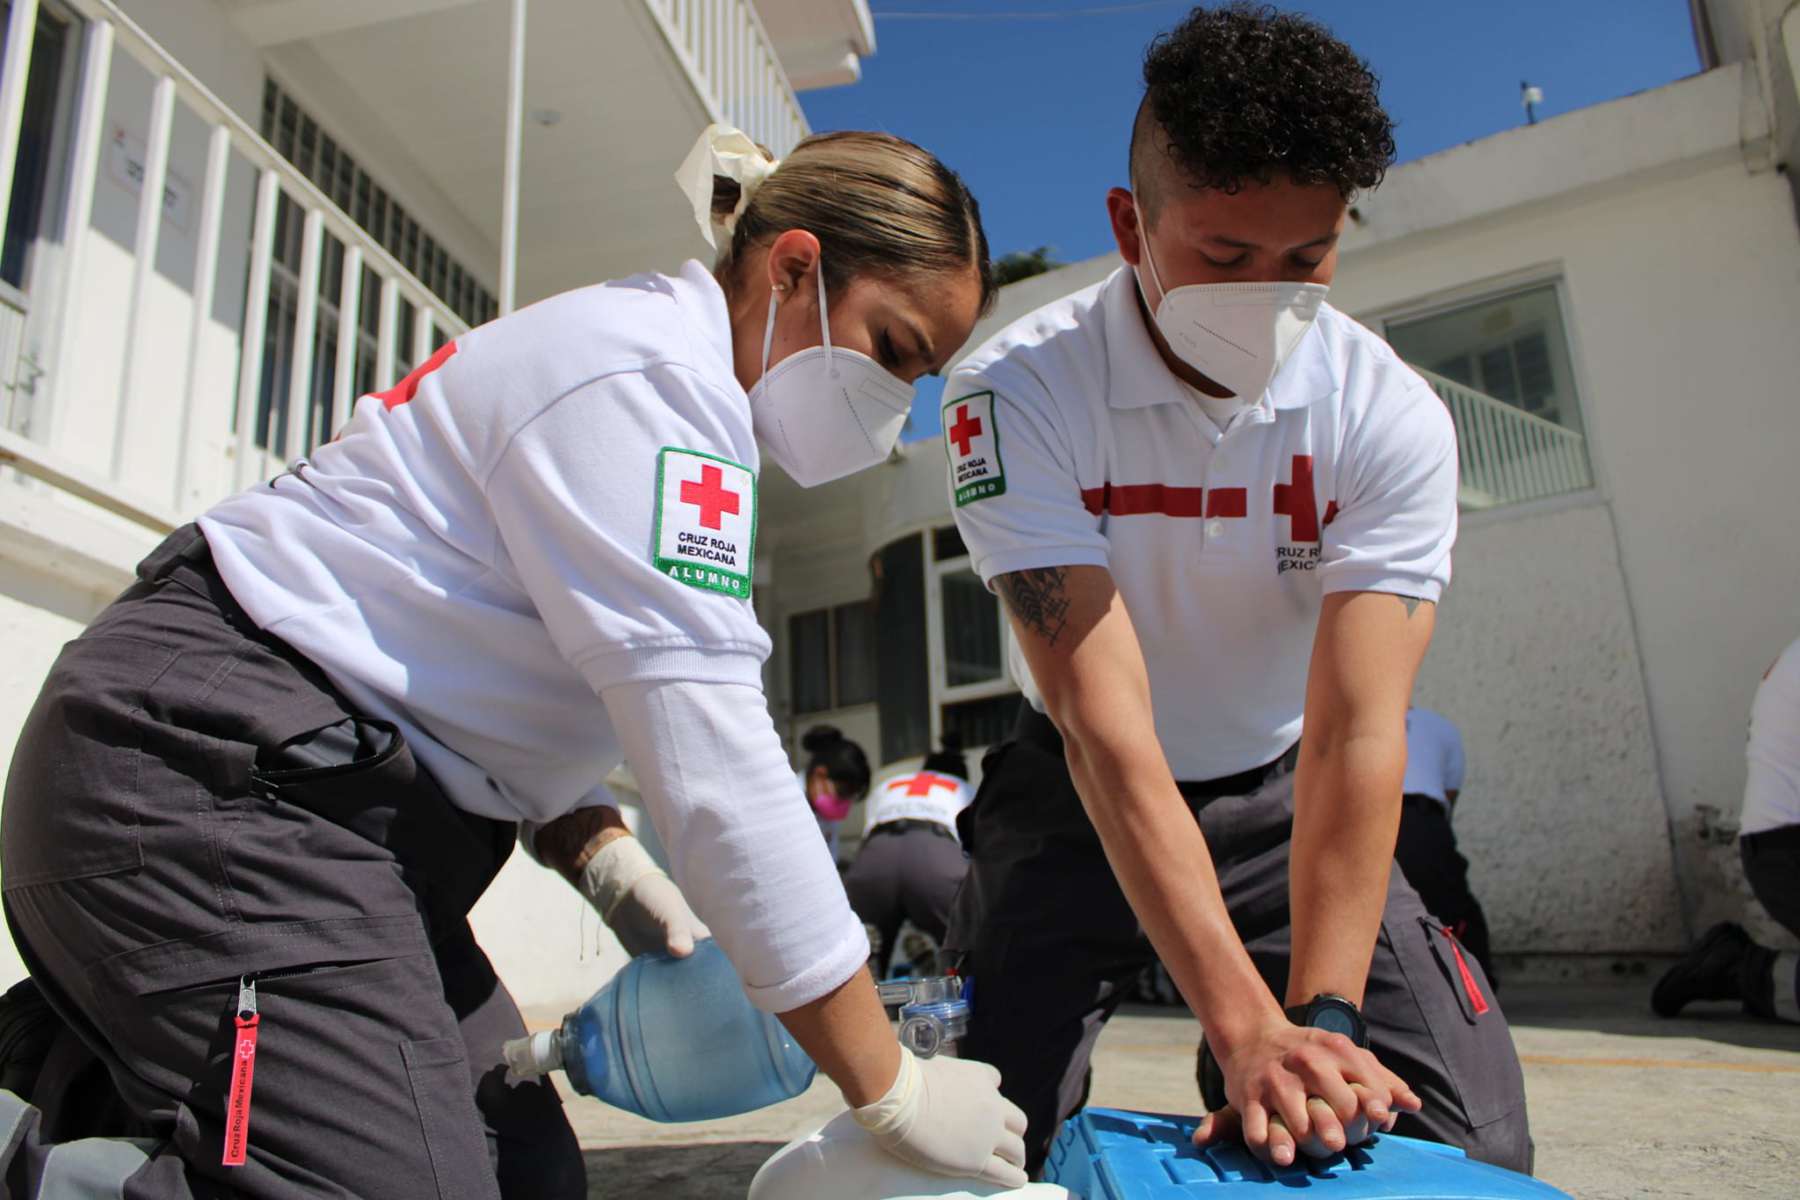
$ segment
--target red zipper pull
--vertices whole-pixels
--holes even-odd
[[[245,1164],[256,1045],[260,1018],[257,1009],[254,975],[241,976],[236,1019],[236,1035],[226,1116],[222,1166],[240,1166]]]
[[[1465,960],[1460,944],[1455,934],[1447,928],[1442,928],[1442,932],[1451,945],[1456,964],[1466,990],[1470,998],[1473,1011],[1477,1016],[1484,1014],[1489,1010],[1489,1006]]]

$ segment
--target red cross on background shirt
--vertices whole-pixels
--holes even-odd
[[[684,480],[681,485],[680,498],[683,503],[692,504],[700,509],[700,525],[713,530],[721,530],[721,513],[736,515],[740,512],[740,494],[724,489],[722,469],[708,465],[702,467],[701,481]]]
[[[953,791],[957,789],[957,782],[953,779],[922,771],[907,779],[894,781],[888,785],[888,790],[895,790],[905,786],[906,795],[915,797],[928,795],[933,789],[941,787]]]
[[[969,416],[968,405],[959,405],[956,416],[956,423],[949,428],[949,439],[957,444],[958,456],[969,456],[971,440],[983,433],[983,425],[979,418]]]

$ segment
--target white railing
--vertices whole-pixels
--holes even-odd
[[[27,313],[25,301],[9,286],[0,282],[0,431],[10,430],[20,418],[35,382],[31,375],[31,365],[24,357]]]
[[[781,158],[811,131],[771,41],[751,0],[642,0],[716,121],[733,124]]]
[[[221,496],[266,476],[340,426],[350,412],[363,306],[378,304],[379,330],[373,354],[375,389],[384,388],[434,349],[433,341],[465,332],[465,322],[109,0],[62,0],[84,20],[59,285],[48,289],[59,305],[45,351],[51,369],[34,387],[26,435],[0,427],[0,462],[150,528],[170,528]],[[152,82],[128,298],[115,328],[98,328],[83,293],[84,249],[92,237],[95,187],[107,138],[108,94],[115,55],[123,53],[147,70]],[[200,187],[191,312],[185,338],[185,368],[174,381],[145,362],[167,322],[151,325],[158,244],[163,225],[172,131],[180,108],[200,122],[208,138],[204,181]],[[218,377],[213,297],[223,238],[227,174],[234,155],[257,173],[244,313],[235,371],[235,441],[202,435],[195,423],[209,376]],[[303,225],[283,439],[274,445],[279,415],[272,406],[262,429],[257,428],[269,338],[270,303],[278,209],[284,196]],[[106,454],[71,457],[62,440],[74,399],[68,385],[82,356],[96,345],[124,346]],[[0,148],[18,144],[19,103],[31,50],[35,0],[14,0],[12,32],[0,70]],[[320,329],[319,281],[327,235],[343,245],[343,287],[335,298],[336,361],[314,363],[315,335]],[[173,471],[155,471],[151,490],[127,482],[150,434],[166,434],[175,421]],[[329,381],[329,420],[311,421],[312,398],[321,381]],[[415,311],[411,344],[399,345],[399,313],[403,302]],[[13,155],[0,155],[0,196],[10,196]],[[207,446],[228,456],[229,464],[198,462]],[[373,295],[362,295],[365,266],[380,284]]]
[[[1452,415],[1457,435],[1461,486],[1460,500],[1464,508],[1487,508],[1584,490],[1594,486],[1584,435],[1545,420],[1498,399],[1414,366],[1440,396]]]

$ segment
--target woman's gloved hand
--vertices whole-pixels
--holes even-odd
[[[585,863],[576,884],[632,956],[661,950],[680,958],[692,953],[696,941],[711,936],[710,931],[690,909],[678,887],[658,865],[634,836],[622,835],[607,840]]]
[[[991,1065],[945,1057],[919,1060],[902,1045],[900,1071],[893,1085],[881,1099],[851,1111],[857,1123],[888,1152],[915,1166],[942,1175],[977,1178],[1002,1187],[1022,1187],[1029,1181],[1024,1171],[1026,1118],[1022,1111],[998,1092],[1001,1076]]]

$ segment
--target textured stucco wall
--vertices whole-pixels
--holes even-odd
[[[1455,578],[1440,611],[1436,635],[1417,687],[1417,703],[1450,716],[1464,731],[1470,769],[1455,821],[1476,893],[1488,911],[1497,949],[1507,952],[1625,952],[1674,949],[1684,939],[1644,687],[1610,516],[1602,504],[1525,516],[1499,515],[1467,521],[1456,550]]]

